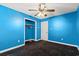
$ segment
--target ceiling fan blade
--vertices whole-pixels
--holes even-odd
[[[27,11],[38,11],[35,9],[30,9]]]
[[[55,10],[53,9],[48,9],[45,11],[50,12],[55,12]]]
[[[40,13],[39,12],[34,15],[35,16],[36,16]]]

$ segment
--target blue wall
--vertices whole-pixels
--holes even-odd
[[[24,44],[24,18],[33,19],[31,20],[36,20],[38,25],[40,23],[40,21],[38,21],[37,20],[38,20],[38,19],[29,15],[19,12],[4,6],[0,5],[0,51],[13,47],[23,44]],[[39,30],[37,30],[37,33],[39,36],[37,36],[38,40],[40,38],[40,33],[38,33]],[[20,40],[20,42],[17,41]],[[39,25],[36,26],[41,26]],[[38,29],[38,28],[37,27],[37,29]]]
[[[79,46],[79,8],[77,11],[65,14],[57,16],[47,18],[42,21],[48,21],[48,40],[59,42],[64,43],[75,45]]]

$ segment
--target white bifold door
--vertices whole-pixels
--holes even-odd
[[[45,22],[41,22],[41,40],[46,40],[47,42],[48,38],[48,21],[43,21]]]

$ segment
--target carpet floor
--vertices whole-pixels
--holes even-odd
[[[0,56],[79,56],[79,52],[76,47],[63,45],[61,44],[53,43],[41,40],[41,41],[36,42],[34,41],[30,41],[26,42],[26,45],[22,47],[12,50],[2,54],[0,54]]]

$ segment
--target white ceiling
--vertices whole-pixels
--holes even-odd
[[[72,12],[76,10],[79,4],[77,3],[46,3],[47,8],[50,9],[55,9],[55,12],[48,12],[48,16],[47,17],[58,15],[60,15],[66,13]],[[27,14],[34,16],[37,12],[35,11],[28,11],[28,9],[38,9],[38,4],[40,3],[3,3],[0,5],[3,5],[13,9],[24,13]]]

